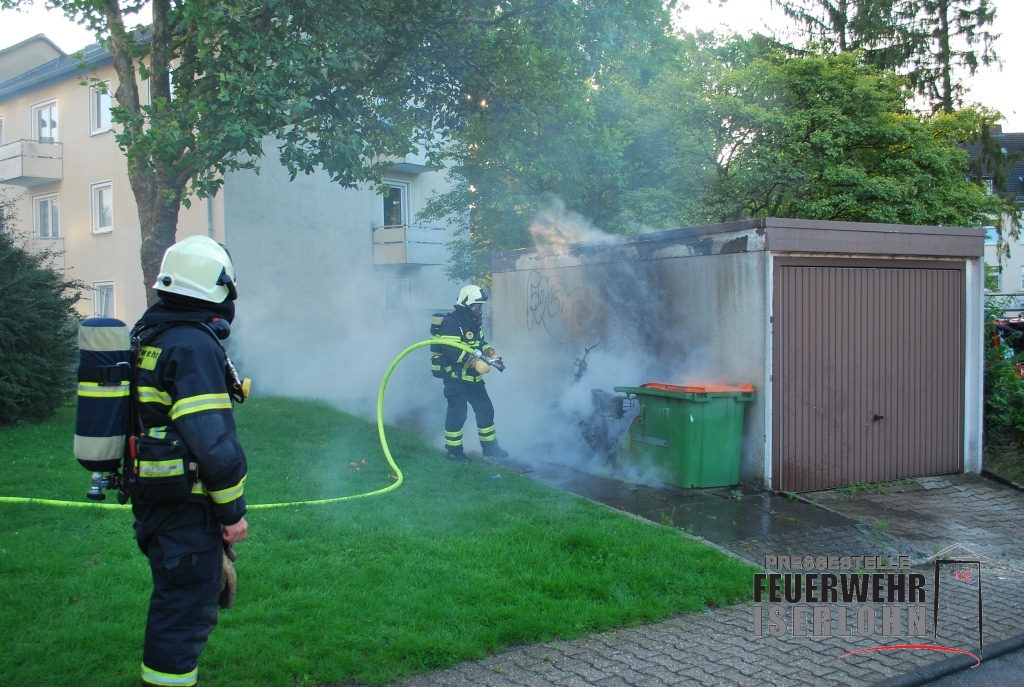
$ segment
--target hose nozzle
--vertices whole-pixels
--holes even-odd
[[[490,357],[486,355],[479,349],[475,349],[473,355],[482,360],[486,363],[500,372],[505,371],[505,366],[500,357]]]

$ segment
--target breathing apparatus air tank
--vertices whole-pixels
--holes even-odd
[[[93,473],[93,487],[87,495],[91,500],[103,500],[103,488],[115,487],[101,473],[116,473],[122,465],[131,424],[131,347],[130,330],[122,321],[112,318],[95,317],[86,319],[79,326],[79,343],[80,355],[78,371],[77,408],[74,448],[75,457],[82,466]]]

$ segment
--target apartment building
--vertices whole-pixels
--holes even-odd
[[[79,54],[68,56],[42,34],[0,51],[0,193],[15,203],[18,233],[34,248],[50,248],[60,254],[60,265],[68,277],[86,284],[78,309],[83,316],[104,315],[132,321],[144,310],[146,300],[139,254],[141,238],[135,201],[127,177],[126,161],[115,141],[110,115],[110,96],[81,81],[92,73],[111,84],[115,78],[109,53],[96,45],[87,47]],[[222,218],[217,218],[217,202],[198,201],[180,216],[179,237],[205,232],[219,240],[224,239]]]
[[[995,228],[990,228],[987,233],[985,248],[985,263],[994,270],[995,283],[987,290],[991,293],[1008,294],[1019,294],[1021,302],[1020,307],[1024,307],[1024,236],[1009,243],[1009,256],[997,255],[996,234]],[[992,136],[999,143],[1005,156],[1024,156],[1024,132],[1003,132],[1000,127]],[[1007,188],[1014,195],[1017,207],[1024,210],[1024,159],[1020,159],[1007,174]],[[991,186],[991,177],[984,177],[983,180]]]
[[[229,173],[221,192],[211,201],[196,200],[180,214],[177,238],[203,233],[227,245],[236,265],[240,295],[238,324],[231,340],[234,357],[246,359],[257,390],[331,397],[339,387],[322,372],[306,372],[306,366],[351,367],[351,360],[377,380],[392,355],[427,333],[431,311],[451,306],[459,287],[442,274],[452,230],[418,225],[415,214],[433,193],[450,188],[443,172],[428,169],[423,158],[412,155],[396,161],[385,180],[383,193],[371,186],[347,190],[331,182],[327,174],[302,175],[293,181],[271,153],[259,173]],[[133,323],[146,307],[146,291],[139,258],[140,226],[123,155],[116,144],[109,114],[110,97],[81,81],[91,73],[117,87],[110,54],[97,44],[69,56],[41,34],[0,51],[0,193],[15,201],[19,231],[31,246],[50,246],[62,253],[60,268],[87,286],[80,308],[82,316],[105,315]],[[297,388],[295,364],[302,362],[304,383]],[[370,398],[375,388],[344,395]]]

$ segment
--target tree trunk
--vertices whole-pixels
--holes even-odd
[[[843,53],[847,52],[849,48],[848,43],[847,36],[849,28],[849,10],[846,0],[840,0],[836,9],[837,26],[835,27],[839,40],[839,52]]]
[[[140,224],[141,240],[140,255],[147,306],[153,305],[157,299],[156,291],[152,288],[156,281],[164,252],[175,242],[180,203],[176,200],[180,197],[181,189],[170,189],[167,184],[161,184],[157,177],[151,173],[137,172],[130,175],[131,185],[135,196]],[[168,190],[172,198],[168,199]]]
[[[952,59],[951,42],[949,23],[949,14],[950,10],[947,0],[940,0],[938,4],[939,38],[940,49],[939,58],[941,73],[941,102],[942,112],[953,113]]]

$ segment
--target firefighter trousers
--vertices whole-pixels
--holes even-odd
[[[206,509],[203,505],[187,504],[165,522],[172,528],[161,527],[139,545],[149,560],[153,582],[143,649],[142,678],[146,685],[195,685],[198,679],[198,660],[218,619],[218,603],[221,587],[223,546],[220,533],[208,525]]]
[[[445,423],[446,446],[454,448],[462,445],[463,428],[468,416],[468,405],[472,406],[480,439],[484,442],[494,440],[494,407],[483,382],[472,383],[451,379],[444,379],[444,394],[447,401],[447,409]]]

